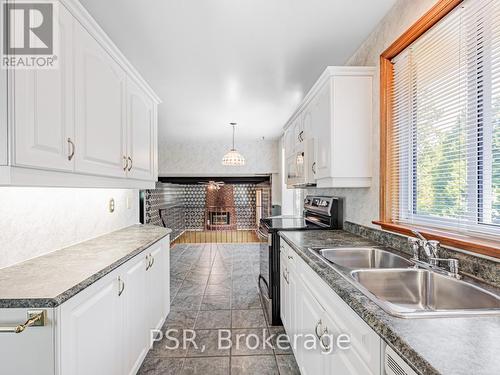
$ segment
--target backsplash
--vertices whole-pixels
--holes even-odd
[[[0,269],[53,251],[138,223],[139,207],[138,190],[113,189],[67,188],[37,188],[1,187],[0,195]],[[108,205],[111,198],[115,199],[115,211],[111,214],[108,209]],[[129,200],[129,208],[126,207]]]
[[[439,256],[442,258],[453,258],[459,260],[460,269],[460,273],[480,280],[495,286],[500,287],[500,260],[496,261],[490,258],[477,256],[459,251],[441,245]],[[344,224],[344,230],[392,248],[412,256],[412,252],[408,244],[408,237],[401,235],[369,227],[346,221]]]

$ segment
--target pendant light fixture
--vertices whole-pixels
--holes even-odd
[[[230,124],[233,128],[233,139],[232,148],[229,152],[225,154],[222,160],[222,164],[226,166],[241,166],[245,165],[245,159],[235,148],[235,141],[234,143],[235,135],[235,128],[237,124],[235,123],[230,123]]]

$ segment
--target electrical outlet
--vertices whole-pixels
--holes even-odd
[[[131,199],[130,194],[127,194],[126,199],[126,207],[127,209],[131,209]]]
[[[111,198],[109,201],[109,206],[108,206],[110,214],[111,212],[112,214],[115,210],[115,202],[114,198]]]

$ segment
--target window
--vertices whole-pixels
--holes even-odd
[[[381,146],[387,148],[387,154],[382,155],[382,162],[381,221],[397,224],[441,229],[464,235],[496,239],[500,237],[500,2],[496,0],[467,0],[463,1],[441,1],[432,11],[435,15],[427,17],[428,30],[416,36],[403,48],[381,55],[382,70],[383,102],[382,127],[386,127]]]

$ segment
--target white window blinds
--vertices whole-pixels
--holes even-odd
[[[495,236],[500,235],[500,0],[467,0],[392,60],[394,71],[392,93],[392,122],[391,167],[392,217],[394,222],[432,226],[462,232],[478,232]]]

